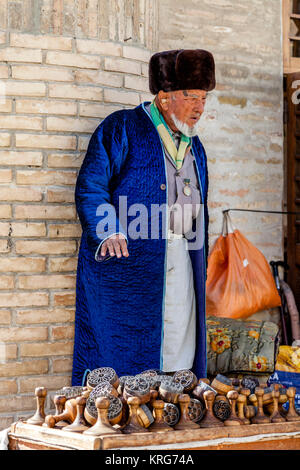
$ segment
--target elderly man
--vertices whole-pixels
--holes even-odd
[[[98,127],[91,138],[86,156],[79,173],[76,188],[76,205],[83,231],[78,261],[74,358],[73,363],[73,385],[83,384],[87,371],[104,366],[113,367],[119,375],[133,375],[148,369],[158,369],[168,372],[189,368],[199,377],[206,377],[205,283],[208,248],[208,220],[207,203],[208,177],[205,151],[197,135],[200,117],[204,110],[206,94],[215,87],[215,66],[212,54],[204,50],[172,50],[158,53],[152,56],[149,65],[149,85],[151,93],[156,95],[152,103],[146,102],[132,110],[120,110],[108,116]]]

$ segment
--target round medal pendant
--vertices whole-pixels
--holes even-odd
[[[186,196],[190,196],[192,192],[190,187],[187,185],[183,188],[183,192]]]

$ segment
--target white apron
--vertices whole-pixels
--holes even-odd
[[[167,252],[167,267],[165,297],[164,327],[163,346],[163,371],[168,372],[192,368],[195,352],[196,309],[192,265],[187,247],[188,241],[181,235],[176,235],[169,232]]]

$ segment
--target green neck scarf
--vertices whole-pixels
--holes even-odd
[[[173,159],[175,163],[178,170],[181,169],[186,152],[187,148],[192,140],[183,134],[181,134],[181,139],[178,151],[170,131],[163,117],[160,113],[154,100],[151,104],[151,113],[152,119],[167,151]]]

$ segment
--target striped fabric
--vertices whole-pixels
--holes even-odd
[[[181,139],[178,151],[173,139],[173,138],[163,117],[160,113],[154,100],[151,105],[151,115],[154,123],[161,138],[166,149],[176,164],[176,168],[179,170],[182,166],[184,157],[191,140],[191,139],[183,134],[181,134]]]

